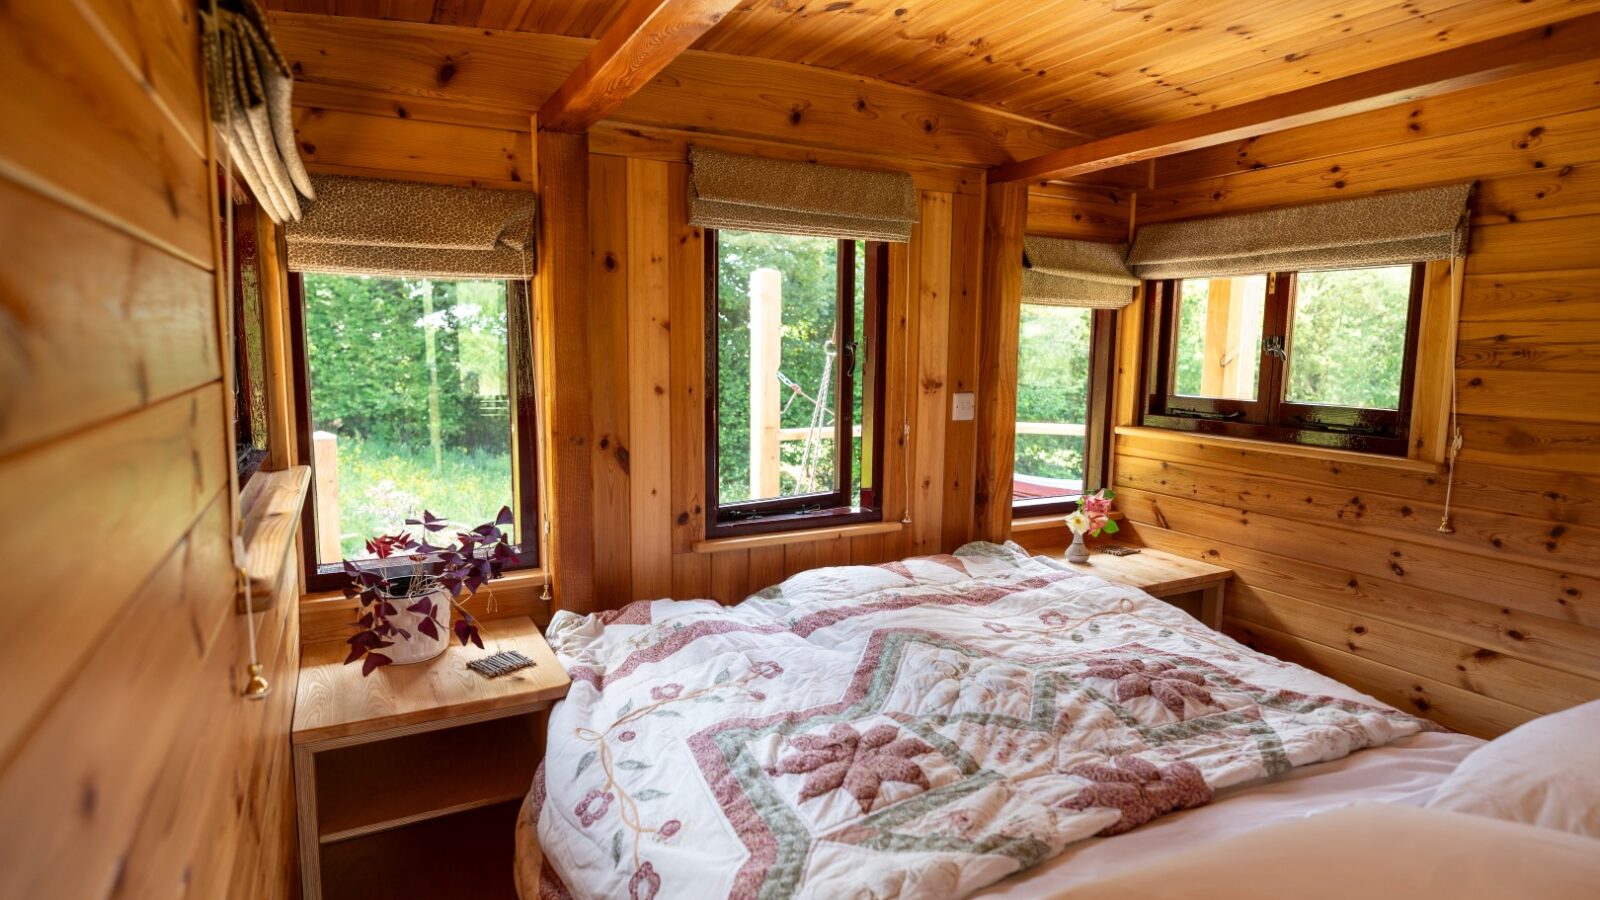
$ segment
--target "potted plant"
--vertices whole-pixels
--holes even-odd
[[[1089,555],[1084,540],[1085,535],[1115,534],[1119,529],[1115,520],[1110,517],[1114,492],[1108,489],[1103,489],[1093,494],[1087,494],[1080,496],[1075,510],[1066,517],[1066,522],[1073,535],[1073,541],[1066,554],[1067,561],[1078,563],[1088,562]]]
[[[383,665],[421,662],[438,656],[447,647],[452,609],[460,613],[452,628],[462,645],[483,646],[477,621],[467,610],[464,601],[485,584],[502,576],[506,564],[518,561],[505,530],[514,520],[510,507],[502,507],[494,522],[456,533],[455,540],[435,546],[429,537],[452,527],[448,521],[425,510],[421,519],[408,519],[405,524],[418,526],[425,532],[420,543],[405,532],[378,536],[365,542],[376,561],[342,561],[348,580],[343,590],[346,597],[360,600],[359,616],[354,626],[359,630],[347,640],[351,648],[345,664],[361,660],[364,677]]]

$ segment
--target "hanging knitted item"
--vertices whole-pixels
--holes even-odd
[[[288,63],[272,40],[264,12],[255,0],[211,0],[210,9],[201,11],[211,119],[220,129],[234,163],[264,211],[276,222],[301,219],[300,195],[313,199],[314,190],[295,143],[291,101],[293,81]]]

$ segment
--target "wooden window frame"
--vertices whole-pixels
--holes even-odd
[[[1117,310],[1094,309],[1091,320],[1090,345],[1090,370],[1088,384],[1088,411],[1085,430],[1083,493],[1092,493],[1110,486],[1108,480],[1112,434],[1111,400],[1115,366]],[[1078,509],[1077,499],[1016,500],[1013,496],[1012,505],[1013,518],[1048,515],[1064,515]],[[1012,477],[1015,478],[1015,449],[1013,445]]]
[[[519,560],[506,570],[537,569],[540,563],[539,551],[542,532],[537,464],[539,448],[531,299],[526,283],[513,279],[505,280],[507,290],[508,390],[511,399],[513,508],[519,542],[514,548]],[[303,273],[289,272],[288,281],[294,414],[297,422],[298,452],[301,463],[312,468],[315,482],[315,466],[310,398],[310,377],[306,338]],[[313,488],[301,510],[306,592],[338,591],[346,582],[341,565],[317,560],[316,521],[316,492]],[[471,527],[480,523],[455,523]]]
[[[223,173],[218,170],[219,230],[226,241],[228,204],[232,204],[232,294],[230,298],[233,380],[234,456],[238,483],[241,487],[265,464],[270,452],[268,380],[266,369],[266,331],[264,281],[257,221],[258,203],[245,189],[230,193]],[[235,203],[233,198],[243,196],[244,202]]]
[[[1197,397],[1175,394],[1179,294],[1182,278],[1146,282],[1148,327],[1145,332],[1143,426],[1404,457],[1408,454],[1422,315],[1422,301],[1427,289],[1426,263],[1415,263],[1412,272],[1398,409],[1391,410],[1290,402],[1284,396],[1287,373],[1293,351],[1292,326],[1299,272],[1262,273],[1268,276],[1256,396],[1255,400]],[[1269,344],[1272,337],[1281,341],[1282,355],[1278,355]]]
[[[709,539],[811,529],[882,520],[883,420],[886,324],[885,315],[888,291],[888,244],[864,241],[863,337],[867,344],[863,375],[862,444],[863,467],[860,506],[850,506],[849,486],[853,472],[852,449],[853,411],[847,402],[835,414],[836,483],[833,490],[797,496],[723,503],[720,494],[719,463],[720,457],[718,356],[719,338],[718,325],[720,253],[717,230],[704,230],[706,323],[705,328],[705,429],[707,449],[705,468],[707,507],[705,537]],[[854,336],[855,239],[838,240],[836,309],[845,333]],[[855,361],[862,350],[851,340],[840,355],[837,398],[853,397]]]

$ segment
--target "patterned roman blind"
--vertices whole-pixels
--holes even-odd
[[[691,148],[690,223],[702,227],[895,242],[907,242],[917,218],[916,192],[909,173],[858,170],[815,164],[732,154],[701,148]]]
[[[533,274],[536,197],[531,192],[475,188],[318,174],[313,177],[317,199],[308,203],[303,220],[285,228],[291,270],[356,274],[467,278],[520,278]]]
[[[1466,252],[1469,203],[1473,182],[1412,191],[1385,193],[1367,197],[1237,215],[1149,225],[1139,229],[1128,260],[1135,274],[1145,279],[1243,275],[1268,272],[1385,266],[1456,257]]]
[[[1133,291],[1140,281],[1127,268],[1124,262],[1127,245],[1026,235],[1024,239],[1022,302],[1041,305],[1117,309],[1132,303]]]

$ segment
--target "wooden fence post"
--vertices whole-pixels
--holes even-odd
[[[782,316],[782,273],[773,268],[761,268],[752,272],[750,278],[750,376],[751,380],[749,465],[751,499],[764,499],[778,496],[780,491],[780,449],[779,432],[781,408],[778,378],[781,360]]]
[[[337,436],[324,430],[313,433],[313,460],[316,532],[318,562],[326,563],[336,562],[343,558],[341,549],[340,506],[338,486],[338,459]]]

